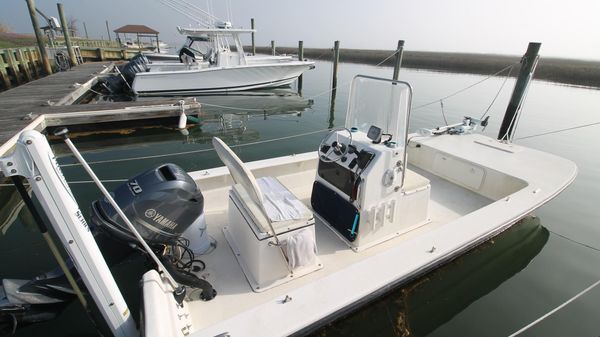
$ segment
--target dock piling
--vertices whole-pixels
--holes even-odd
[[[276,55],[276,51],[275,42],[274,40],[271,40],[271,53],[274,57]]]
[[[332,90],[335,91],[337,87],[337,75],[338,71],[339,55],[339,44],[340,44],[339,40],[334,41],[333,57],[333,61],[332,82]]]
[[[61,3],[57,3],[57,6],[60,20],[62,28],[64,38],[70,61],[71,66],[76,66],[78,63],[74,52],[71,43],[69,31],[66,19],[64,13],[63,4]]]
[[[255,33],[253,32],[251,33],[252,51],[252,55],[256,55],[255,37]],[[254,18],[251,18],[251,29],[254,30],[255,28],[255,23]]]
[[[530,42],[526,52],[521,61],[521,67],[506,111],[498,134],[498,140],[505,141],[510,141],[513,133],[518,115],[521,109],[523,100],[529,84],[532,78],[539,59],[538,54],[542,43],[534,42]]]
[[[304,54],[303,41],[299,41],[298,46],[298,59],[299,61],[303,61],[304,59]],[[298,92],[301,96],[302,91],[303,81],[303,75],[300,75],[298,78]]]
[[[26,0],[33,28],[36,38],[43,67],[44,71],[47,75],[51,75],[53,72],[46,51],[43,37],[40,31],[40,27],[37,19],[35,7],[34,0]]]
[[[399,71],[401,67],[402,59],[403,54],[404,40],[399,40],[397,45],[395,62],[393,74],[393,80],[398,80],[399,76]]]

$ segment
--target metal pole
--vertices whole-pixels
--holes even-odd
[[[105,21],[106,25],[108,40],[111,41],[112,41],[111,38],[109,26],[108,20]]]
[[[256,55],[255,38],[255,33],[253,32],[251,33],[252,49],[252,55]],[[254,30],[255,28],[255,23],[254,18],[251,18],[251,29]]]
[[[399,71],[401,67],[402,59],[403,54],[404,40],[399,40],[398,43],[396,51],[396,56],[394,69],[393,74],[393,80],[398,80],[399,75]]]
[[[50,75],[53,73],[44,44],[43,38],[40,29],[36,14],[34,0],[26,0],[33,28],[36,38],[39,50],[43,68],[46,75]]]
[[[59,16],[61,23],[63,34],[65,40],[65,44],[67,49],[70,60],[70,62],[72,66],[76,66],[78,64],[71,43],[70,36],[68,31],[69,31],[64,13],[63,4],[61,3],[57,3],[57,5]]]
[[[77,296],[83,307],[87,310],[88,306],[87,301],[60,253],[41,217],[34,205],[21,180],[20,177],[15,176],[11,176],[12,181],[29,211],[33,217],[36,224],[44,239],[49,246],[50,250]]]
[[[275,42],[274,40],[271,40],[271,53],[273,56],[276,55],[276,51]]]
[[[85,22],[83,22],[84,31],[86,36],[86,39],[89,39],[87,28]]]
[[[515,124],[522,106],[524,97],[538,62],[538,53],[542,43],[530,42],[526,52],[521,61],[521,68],[506,111],[498,134],[498,140],[505,141],[510,141],[514,130]]]

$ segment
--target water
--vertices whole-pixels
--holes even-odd
[[[520,144],[550,152],[575,161],[579,167],[579,174],[572,186],[536,212],[537,218],[529,219],[472,252],[420,280],[399,289],[316,332],[317,336],[507,336],[565,301],[600,278],[600,252],[583,245],[600,248],[600,209],[596,207],[600,185],[599,127],[595,126],[515,141]],[[100,179],[124,179],[154,165],[172,161],[187,170],[199,170],[220,165],[217,156],[210,149],[210,137],[217,134],[231,144],[239,144],[288,136],[343,125],[350,79],[356,74],[390,77],[392,69],[354,64],[340,64],[335,112],[329,113],[331,63],[319,62],[316,69],[307,73],[304,78],[303,98],[284,93],[278,96],[223,97],[200,97],[199,101],[212,104],[204,106],[204,123],[184,137],[173,125],[123,130],[119,133],[77,135],[73,140],[83,151],[88,160],[97,161],[194,151],[184,155],[93,165]],[[515,138],[600,121],[600,91],[533,81],[531,86]],[[56,265],[25,209],[8,225],[2,228],[0,239],[0,277],[30,278]],[[411,111],[411,130],[441,125],[444,121],[439,99],[481,80],[482,76],[403,70],[399,75],[414,88],[413,107],[434,103]],[[524,336],[597,336],[600,326],[597,316],[600,308],[600,288],[596,288],[527,332]],[[443,101],[443,111],[448,123],[460,122],[463,115],[481,117],[505,79],[493,78],[471,89]],[[60,336],[96,335],[93,327],[77,302],[72,302],[55,320],[30,326],[17,331],[17,336],[55,335]],[[234,149],[244,161],[315,150],[323,133]],[[133,257],[113,269],[134,313],[138,307],[138,281],[145,267],[139,258]],[[489,112],[490,124],[484,133],[495,137],[515,80],[509,79]],[[99,192],[89,184],[79,183],[71,186],[85,214],[91,202],[99,197]],[[0,198],[5,206],[1,210],[0,221],[5,221],[15,204],[10,187],[0,187]],[[69,181],[89,180],[80,167],[64,167],[64,173]],[[62,156],[67,151],[57,142],[52,148]],[[254,110],[226,109],[215,105],[249,107]],[[60,163],[71,163],[73,158],[63,157]],[[114,188],[119,183],[107,183],[108,188]]]

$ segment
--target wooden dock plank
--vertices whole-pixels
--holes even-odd
[[[10,151],[13,147],[18,134],[24,129],[33,129],[42,130],[46,128],[55,128],[62,125],[92,125],[96,123],[117,122],[124,122],[133,120],[177,117],[181,113],[178,102],[183,98],[157,98],[152,100],[75,105],[71,104],[82,95],[102,76],[110,62],[83,63],[69,71],[61,72],[32,81],[17,87],[0,93],[0,152],[0,156]],[[185,105],[188,114],[193,114],[198,104],[193,100],[188,99]],[[75,83],[82,84],[76,87]]]

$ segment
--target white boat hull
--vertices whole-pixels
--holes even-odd
[[[136,74],[132,87],[139,96],[156,95],[189,94],[198,93],[240,91],[263,88],[278,87],[290,84],[305,71],[312,67],[314,63],[295,61],[282,64],[263,64],[229,67],[220,67],[172,71],[154,71]]]
[[[548,154],[514,145],[502,144],[492,139],[477,135],[424,137],[412,143],[409,150],[410,167],[431,180],[432,192],[430,210],[431,222],[395,238],[358,253],[351,250],[327,227],[318,221],[316,226],[320,257],[324,269],[261,293],[252,292],[223,237],[220,227],[227,224],[226,210],[227,187],[231,182],[226,167],[191,174],[203,191],[210,234],[220,242],[216,251],[202,258],[211,269],[210,278],[220,295],[210,302],[190,301],[177,308],[167,287],[153,270],[144,276],[144,300],[156,304],[151,307],[147,305],[144,314],[147,320],[145,336],[175,336],[182,326],[188,326],[189,336],[217,336],[225,333],[232,336],[284,336],[305,332],[334,318],[356,305],[377,296],[454,258],[503,231],[554,197],[570,184],[576,176],[577,168],[572,162]],[[316,173],[316,152],[254,162],[247,165],[256,176],[275,176],[301,200],[309,204],[311,183]],[[164,318],[190,316],[188,321]]]

